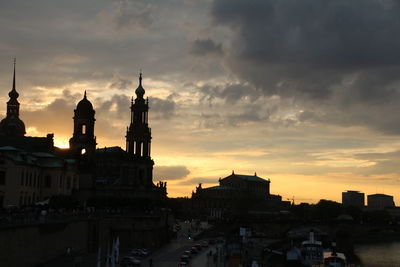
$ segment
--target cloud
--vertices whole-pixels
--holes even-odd
[[[189,169],[185,166],[157,166],[157,164],[154,168],[154,176],[156,179],[165,180],[179,180],[185,178],[186,176],[190,174],[190,173]]]
[[[76,107],[75,104],[77,101],[77,95],[71,95],[70,91],[64,90],[61,98],[57,98],[49,104],[41,109],[32,111],[26,110],[21,110],[21,118],[25,123],[27,128],[32,127],[36,128],[39,132],[46,133],[61,133],[63,134],[70,133],[72,137],[73,125],[73,111]]]
[[[112,10],[103,11],[100,15],[101,16],[112,21],[118,30],[143,29],[148,29],[152,25],[154,21],[152,13],[152,8],[150,4],[146,5],[142,3],[135,1],[124,0],[115,2]]]
[[[400,20],[398,16],[400,6],[397,1],[359,0],[349,2],[344,0],[327,1],[309,0],[301,1],[283,0],[257,0],[250,3],[243,0],[217,0],[212,3],[211,13],[214,25],[227,27],[233,33],[234,39],[225,41],[230,43],[226,52],[225,62],[230,71],[243,82],[247,82],[256,88],[263,94],[268,96],[277,95],[281,97],[294,99],[299,109],[311,113],[319,114],[325,124],[360,125],[386,132],[399,134],[400,130],[397,125],[400,118],[395,111],[400,99],[400,49],[400,38],[397,34],[400,30]]]
[[[195,41],[191,42],[190,47],[190,52],[192,55],[199,56],[222,56],[223,54],[222,44],[218,44],[213,41],[214,40],[208,39],[196,39]]]
[[[182,185],[186,185],[193,186],[193,190],[195,189],[194,186],[200,184],[198,183],[207,184],[214,184],[218,185],[218,178],[214,177],[196,177],[181,181],[177,184]]]
[[[149,103],[151,110],[151,114],[152,118],[156,119],[170,119],[174,114],[176,106],[174,101],[173,98],[174,95],[170,95],[166,98],[168,99],[163,99],[155,97],[150,97],[149,102]]]
[[[131,80],[120,78],[119,77],[117,78],[118,77],[114,78],[112,82],[110,83],[109,87],[110,89],[114,89],[125,90],[131,88],[133,83],[132,82]]]
[[[217,85],[211,85],[207,84],[200,87],[198,89],[202,95],[201,100],[206,100],[211,103],[213,99],[218,98],[222,99],[228,104],[235,104],[242,99],[248,97],[252,100],[256,99],[261,95],[253,86],[245,84],[237,83],[229,83],[231,84]]]

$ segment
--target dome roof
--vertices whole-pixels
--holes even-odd
[[[135,91],[136,95],[141,98],[143,98],[143,96],[145,93],[145,91],[143,87],[142,86],[142,73],[140,73],[139,80],[139,85],[137,89]]]
[[[23,121],[17,117],[13,116],[11,116],[3,119],[0,123],[0,134],[11,136],[24,136],[26,132],[25,130],[25,126]]]
[[[85,90],[84,97],[77,105],[77,107],[75,111],[76,113],[76,115],[94,115],[94,111],[93,106],[90,101],[86,98],[86,92]]]
[[[15,99],[19,97],[19,94],[15,89],[14,87],[9,93],[10,94],[8,94],[11,99]]]
[[[135,91],[136,95],[139,97],[144,97],[142,96],[146,93],[145,92],[144,88],[140,85],[139,86]]]

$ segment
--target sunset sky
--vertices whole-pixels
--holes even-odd
[[[13,57],[17,57],[17,90],[20,94],[20,117],[25,122],[28,136],[42,136],[54,132],[56,146],[66,146],[72,134],[73,111],[85,90],[96,111],[95,133],[99,147],[119,145],[125,149],[125,133],[130,117],[130,98],[137,86],[139,69],[143,71],[143,84],[150,103],[149,123],[152,130],[152,156],[155,162],[154,181],[163,180],[168,182],[169,197],[189,196],[199,182],[205,187],[218,184],[218,178],[227,176],[231,173],[252,174],[271,179],[271,192],[299,202],[316,202],[322,198],[341,201],[341,191],[360,190],[366,194],[383,193],[393,195],[398,205],[400,199],[400,2],[396,0],[181,0],[80,0],[58,1],[51,0],[13,1],[0,0],[0,115],[4,117],[12,80]]]

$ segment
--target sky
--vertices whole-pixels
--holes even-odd
[[[168,197],[189,196],[199,182],[205,187],[216,185],[219,178],[228,176],[232,172],[259,176],[271,180],[271,193],[300,202],[316,203],[320,198],[341,201],[341,191],[358,189],[366,194],[384,193],[392,195],[400,203],[400,30],[400,2],[396,0],[251,0],[70,0],[0,1],[0,104],[0,116],[4,117],[12,79],[13,58],[17,57],[17,90],[20,94],[20,117],[25,123],[28,136],[42,136],[54,132],[56,146],[65,147],[72,135],[73,111],[85,90],[96,111],[95,133],[99,147],[120,146],[125,148],[125,133],[130,117],[129,102],[138,84],[138,72],[143,71],[143,86],[150,103],[149,122],[152,132],[152,157],[155,162],[154,181],[167,181]]]

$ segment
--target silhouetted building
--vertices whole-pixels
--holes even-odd
[[[76,172],[74,161],[68,160],[54,156],[53,154],[40,152],[29,152],[9,146],[0,147],[0,206],[14,206],[33,205],[35,202],[42,201],[56,195],[71,195],[72,192],[79,189],[78,180],[79,178]]]
[[[238,216],[252,213],[255,214],[273,210],[279,210],[281,203],[281,195],[270,195],[270,180],[264,179],[254,174],[253,176],[249,175],[235,174],[233,171],[232,174],[222,179],[220,177],[218,186],[203,188],[201,183],[192,194],[192,198],[193,212],[202,217],[207,217],[213,219],[226,219]]]
[[[7,104],[7,113],[5,118],[0,122],[0,135],[9,136],[24,136],[26,132],[25,129],[25,125],[23,121],[19,117],[19,107],[20,105],[18,101],[19,94],[16,90],[15,67],[15,58],[14,61],[13,84],[12,89],[8,94],[10,98]]]
[[[89,157],[93,157],[96,149],[96,138],[94,135],[95,111],[90,101],[88,101],[85,90],[83,99],[79,102],[74,112],[73,122],[74,124],[73,136],[69,141],[70,145],[70,149],[75,157],[79,157],[81,155],[85,155]]]
[[[74,122],[74,134],[70,141],[71,150],[76,158],[80,163],[81,178],[80,179],[80,197],[84,199],[93,198],[150,198],[154,199],[166,197],[166,182],[160,182],[155,186],[153,182],[153,168],[154,162],[151,158],[150,148],[151,140],[151,131],[148,125],[148,100],[144,99],[145,90],[142,85],[142,74],[139,75],[139,85],[135,92],[136,94],[136,99],[131,101],[131,118],[129,127],[127,127],[126,140],[126,151],[117,146],[100,148],[96,148],[96,139],[94,135],[95,111],[92,105],[85,94],[83,99],[79,102],[75,111]]]
[[[30,205],[56,195],[70,195],[73,191],[78,189],[78,178],[74,160],[61,158],[54,155],[55,149],[53,139],[53,134],[49,134],[45,137],[33,137],[25,136],[25,124],[19,117],[19,111],[20,105],[17,99],[20,96],[16,89],[15,62],[14,60],[14,69],[12,90],[9,93],[10,100],[7,103],[7,115],[0,123],[0,206],[15,206]]]
[[[364,198],[365,199],[364,193],[357,191],[353,191],[349,190],[345,192],[342,192],[342,204],[345,206],[352,206],[362,208],[365,206]]]
[[[375,210],[382,210],[389,207],[395,207],[395,202],[394,204],[393,196],[388,195],[384,194],[372,194],[374,195],[369,195],[367,196],[368,202],[368,209]]]

